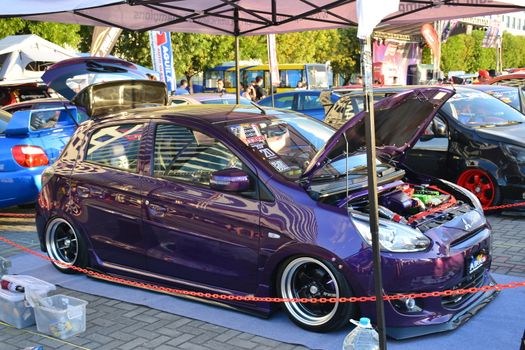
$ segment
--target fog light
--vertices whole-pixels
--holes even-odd
[[[423,310],[422,309],[418,304],[414,298],[400,298],[402,299],[394,300],[392,302],[393,306],[399,311],[405,313],[415,313],[420,312]]]

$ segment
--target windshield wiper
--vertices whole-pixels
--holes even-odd
[[[488,128],[504,126],[515,125],[523,123],[519,121],[507,121],[509,122],[499,123],[494,123],[478,125],[477,127],[480,128]]]

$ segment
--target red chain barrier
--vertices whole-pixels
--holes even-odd
[[[0,213],[0,217],[18,218],[34,218],[35,216],[35,214],[23,213]]]
[[[264,302],[281,303],[285,302],[304,303],[334,303],[357,302],[375,302],[376,296],[349,297],[333,298],[289,298],[267,297],[242,296],[223,294],[199,292],[177,289],[139,282],[111,276],[91,270],[74,266],[66,265],[42,253],[40,253],[16,243],[4,237],[0,236],[0,240],[14,247],[43,259],[73,270],[99,279],[154,291],[185,296],[189,296],[219,300],[251,301],[258,302]],[[441,291],[403,294],[389,295],[383,296],[383,300],[396,300],[406,298],[423,298],[456,295],[490,291],[495,290],[499,291],[510,288],[525,287],[525,281],[520,282],[512,282],[505,284],[488,285],[476,288],[471,288]]]
[[[505,209],[512,208],[516,207],[525,206],[525,202],[520,202],[518,203],[506,204],[502,205],[486,207],[483,208],[484,211],[496,210],[501,209]]]

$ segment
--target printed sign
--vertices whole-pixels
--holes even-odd
[[[152,59],[154,70],[160,73],[161,80],[167,84],[169,91],[173,91],[176,89],[174,69],[173,66],[173,58],[170,32],[150,31],[149,34]]]

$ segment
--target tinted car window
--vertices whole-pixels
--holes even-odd
[[[138,156],[141,136],[143,129],[143,124],[126,124],[122,125],[116,125],[99,129],[91,137],[85,159],[87,161],[128,171],[137,171]]]
[[[8,113],[8,112],[1,110],[0,111],[0,134],[4,132],[8,124],[11,119],[11,114]]]
[[[320,102],[319,95],[320,94],[302,94],[298,95],[298,110],[307,110],[318,109],[322,109],[323,107]]]
[[[219,170],[231,168],[237,168],[242,169],[242,163],[227,147],[214,138],[195,130],[173,124],[161,124],[157,126],[155,138],[154,165],[154,176],[202,185],[209,185],[209,180],[212,173]]]
[[[294,94],[290,94],[288,95],[281,96],[274,98],[274,106],[275,108],[279,108],[291,110],[293,106]],[[259,102],[259,104],[264,106],[271,107],[271,102],[272,104],[271,98],[267,98],[262,101]]]

